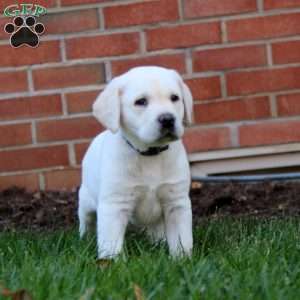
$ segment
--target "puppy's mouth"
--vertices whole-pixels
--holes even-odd
[[[179,136],[172,130],[166,130],[162,129],[160,134],[159,141],[174,141],[179,139]]]

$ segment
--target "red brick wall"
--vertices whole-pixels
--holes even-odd
[[[91,116],[91,105],[97,94],[108,80],[134,66],[148,64],[154,64],[177,69],[182,74],[194,94],[196,125],[186,133],[185,142],[190,152],[204,151],[216,149],[300,142],[300,21],[300,0],[153,0],[147,1],[125,0],[40,0],[31,2],[39,3],[49,7],[49,14],[39,19],[46,25],[46,32],[39,47],[35,49],[24,47],[15,50],[10,47],[7,34],[1,29],[0,36],[0,189],[14,184],[34,189],[41,188],[52,189],[69,188],[79,183],[80,162],[90,140],[102,128]],[[1,12],[7,5],[17,2],[6,0],[0,3]],[[1,28],[9,19],[0,17]]]

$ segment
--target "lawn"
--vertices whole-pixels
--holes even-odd
[[[300,291],[300,220],[293,218],[288,219],[226,219],[205,221],[194,230],[195,246],[193,258],[174,261],[170,259],[164,246],[153,247],[142,235],[129,234],[123,258],[106,267],[96,265],[96,244],[93,235],[80,242],[76,230],[49,233],[25,232],[8,232],[0,234],[0,284],[12,290],[24,288],[30,292],[35,300],[84,299],[135,299],[133,284],[139,285],[144,294],[144,299],[299,299]]]

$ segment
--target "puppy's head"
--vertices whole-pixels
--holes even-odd
[[[176,71],[159,67],[137,67],[120,76],[113,79],[98,97],[93,106],[93,112],[95,117],[107,128],[115,133],[121,127],[124,132],[129,134],[143,143],[149,145],[161,145],[179,139],[183,135],[184,129],[184,124],[192,124],[192,113],[193,101],[191,92]]]

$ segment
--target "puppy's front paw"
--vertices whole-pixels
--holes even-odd
[[[192,248],[188,248],[184,249],[181,247],[180,248],[172,249],[174,250],[170,249],[170,254],[172,258],[178,259],[186,257],[191,257],[192,255]]]
[[[116,251],[118,250],[111,248],[112,249],[107,249],[101,248],[99,249],[98,250],[98,261],[116,260],[117,259],[120,257],[121,251],[122,250]]]

